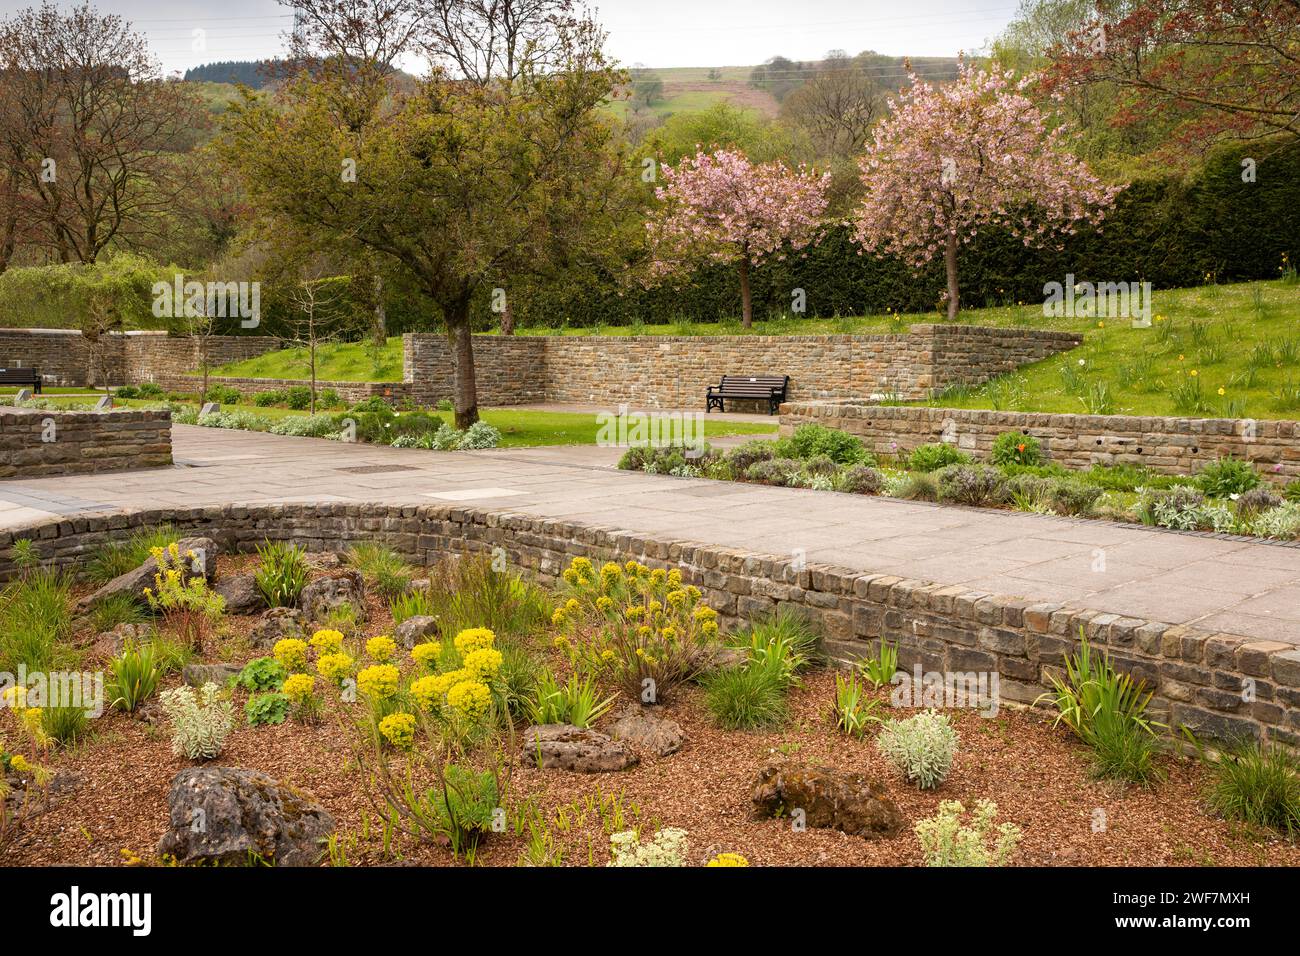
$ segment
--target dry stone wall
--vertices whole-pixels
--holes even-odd
[[[0,478],[31,478],[171,466],[172,462],[171,417],[168,411],[68,412],[21,408],[0,408]]]
[[[1144,678],[1156,692],[1152,713],[1172,726],[1185,725],[1201,737],[1271,739],[1300,747],[1300,649],[1295,645],[1020,599],[831,566],[797,565],[787,558],[567,521],[451,505],[409,506],[327,503],[170,509],[53,519],[28,528],[0,532],[0,581],[17,573],[9,552],[14,538],[31,537],[43,558],[70,569],[78,568],[97,544],[143,526],[171,523],[179,533],[209,535],[225,550],[250,551],[266,539],[290,540],[311,550],[338,550],[363,541],[390,546],[414,562],[429,565],[449,555],[504,550],[511,565],[544,583],[553,583],[571,557],[582,555],[595,561],[636,559],[656,567],[679,567],[728,621],[747,620],[784,608],[809,616],[825,635],[825,648],[835,659],[848,662],[869,654],[882,638],[898,645],[900,664],[905,670],[996,674],[1002,700],[1032,705],[1083,634],[1121,668]]]
[[[1020,431],[1039,439],[1045,457],[1068,468],[1086,470],[1096,463],[1141,465],[1163,474],[1193,474],[1205,464],[1229,455],[1253,462],[1264,476],[1279,484],[1300,477],[1300,422],[1288,421],[1129,416],[1115,415],[1103,416],[952,409],[911,406],[881,406],[860,402],[792,402],[781,406],[781,431],[786,435],[801,424],[814,422],[856,435],[878,454],[905,453],[922,444],[946,441],[978,457],[988,458],[996,436],[1009,431]]]

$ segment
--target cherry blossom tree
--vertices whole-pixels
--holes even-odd
[[[947,316],[953,321],[959,309],[958,251],[984,228],[995,225],[1009,230],[1027,246],[1046,244],[1076,232],[1082,222],[1100,222],[1118,190],[1102,184],[1083,163],[1064,149],[1064,126],[1048,129],[1047,117],[1022,93],[1032,79],[1014,80],[1011,73],[981,71],[963,64],[957,81],[935,88],[912,75],[910,87],[890,102],[890,115],[876,127],[873,141],[859,163],[866,195],[855,217],[855,239],[869,251],[894,254],[918,269],[942,252],[947,272]]]
[[[803,165],[794,170],[779,162],[754,164],[740,151],[720,149],[684,158],[674,167],[664,166],[661,172],[667,184],[655,190],[661,204],[647,223],[653,256],[652,275],[658,278],[694,266],[703,259],[736,264],[739,273],[744,327],[752,327],[752,299],[749,271],[770,257],[782,258],[791,250],[801,249],[817,238],[831,174],[817,174]]]

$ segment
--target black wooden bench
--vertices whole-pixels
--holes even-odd
[[[777,414],[780,405],[786,398],[789,376],[783,375],[723,375],[718,386],[709,386],[706,399],[706,413],[716,408],[721,411],[725,411],[725,399],[732,399],[766,401],[769,406],[769,414]]]
[[[32,386],[36,394],[42,394],[42,378],[37,369],[33,368],[22,367],[20,368],[0,368],[0,386]]]

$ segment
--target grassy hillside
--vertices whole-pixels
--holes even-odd
[[[949,407],[1152,415],[1201,415],[1266,418],[1300,418],[1300,284],[1283,280],[1154,292],[1153,327],[1138,330],[1125,320],[1100,320],[1088,317],[1044,318],[1040,304],[962,311],[962,324],[1067,329],[1083,333],[1085,345],[978,388],[951,390],[933,401]],[[936,312],[817,320],[789,318],[756,322],[752,335],[901,332],[910,324],[942,321]],[[391,338],[376,364],[364,344],[335,345],[321,351],[320,379],[394,381],[401,379],[401,342]],[[525,330],[523,334],[678,335],[742,334],[739,322],[604,327],[599,329]],[[301,352],[286,349],[223,368],[219,374],[253,377],[305,378]]]

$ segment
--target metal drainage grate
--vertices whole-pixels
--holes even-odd
[[[340,468],[334,470],[344,473],[366,475],[413,471],[421,470],[411,466],[395,465],[368,465]]]

